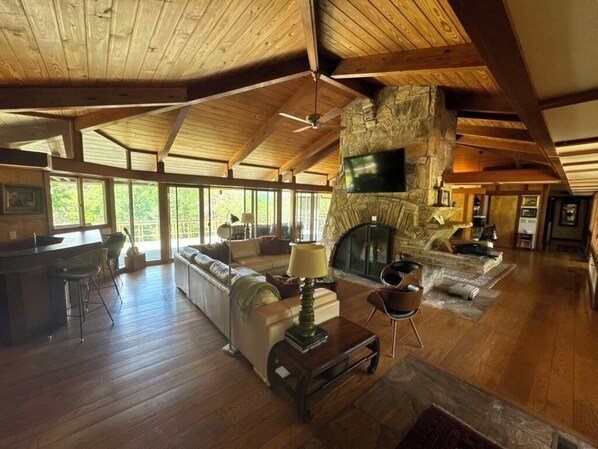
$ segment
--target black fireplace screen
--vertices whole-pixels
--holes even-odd
[[[332,262],[332,266],[348,273],[378,281],[381,272],[385,266],[391,262],[392,252],[392,246],[393,228],[383,225],[368,223],[356,227],[347,232],[336,245]]]

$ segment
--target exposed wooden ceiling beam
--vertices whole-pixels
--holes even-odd
[[[598,154],[598,149],[590,149],[588,150],[584,150],[572,151],[564,152],[560,153],[560,158],[567,158],[573,156],[597,156]]]
[[[331,192],[333,187],[315,185],[274,182],[267,181],[190,175],[169,173],[161,173],[146,171],[132,170],[102,165],[62,158],[52,157],[52,168],[54,172],[74,174],[84,174],[93,176],[119,178],[157,182],[183,184],[213,186],[247,187],[273,189],[295,189],[307,191],[322,192]]]
[[[332,73],[332,77],[338,79],[385,76],[399,73],[404,74],[408,73],[427,72],[438,70],[455,70],[479,68],[486,66],[475,47],[471,44],[461,44],[456,45],[395,52],[377,55],[357,57],[341,60],[336,70]]]
[[[75,127],[76,131],[89,131],[97,129],[101,127],[105,127],[132,120],[144,117],[148,115],[165,112],[174,109],[173,107],[164,108],[149,107],[151,108],[137,107],[129,108],[108,108],[83,115],[74,119]]]
[[[566,179],[564,171],[558,159],[556,151],[540,109],[533,85],[528,75],[526,65],[520,52],[518,42],[516,38],[503,2],[499,0],[484,1],[474,0],[447,0],[472,41],[480,53],[507,100],[512,106],[516,114],[522,119],[531,135],[541,148],[554,170],[562,179]]]
[[[339,149],[339,144],[333,144],[317,152],[311,156],[305,159],[293,170],[293,174],[297,175],[308,170],[312,167],[316,165],[331,154]]]
[[[208,81],[196,83],[188,87],[188,104],[197,104],[218,99],[264,87],[303,77],[311,73],[308,62],[304,56],[293,60],[255,67],[221,76],[215,79]]]
[[[278,114],[284,112],[292,114],[296,113],[296,108],[305,97],[313,92],[314,88],[314,83],[309,79],[275,112],[258,130],[250,140],[246,142],[244,146],[232,157],[228,164],[228,168],[234,168],[238,165],[245,159],[257,148],[272,134],[284,118]]]
[[[458,118],[463,119],[482,120],[497,121],[517,123],[521,123],[521,121],[516,114],[512,114],[490,113],[475,111],[458,111]]]
[[[563,141],[555,142],[555,147],[559,148],[578,145],[587,145],[598,144],[598,137],[588,137],[590,138],[585,138],[566,141]]]
[[[0,87],[0,110],[9,111],[24,111],[32,109],[90,108],[99,108],[129,106],[145,106],[168,105],[183,103],[187,100],[187,90],[183,87],[170,88],[166,87],[143,87],[124,86],[120,87]]]
[[[295,169],[300,166],[305,159],[309,158],[315,154],[332,145],[337,143],[340,139],[340,134],[338,130],[336,130],[328,133],[302,151],[296,156],[281,166],[279,170],[280,174],[284,175],[285,173]]]
[[[351,96],[358,98],[373,98],[377,89],[377,87],[373,85],[357,79],[339,80],[333,78],[321,72],[320,79],[332,86],[333,86]]]
[[[535,153],[537,154],[531,153],[521,152],[508,150],[485,147],[475,145],[465,144],[461,144],[458,140],[456,143],[456,147],[467,148],[467,149],[481,151],[494,154],[498,154],[504,157],[508,157],[513,159],[517,164],[521,161],[525,161],[549,165],[549,163],[541,152]]]
[[[487,148],[506,151],[524,153],[528,153],[542,156],[544,157],[543,153],[536,143],[530,142],[506,140],[477,136],[463,136],[455,142],[462,145],[473,146],[481,148]]]
[[[513,109],[509,103],[502,97],[494,96],[471,94],[456,94],[450,93],[446,95],[446,108],[449,109],[461,111],[470,111],[503,114],[513,114]]]
[[[598,100],[598,88],[596,89],[592,89],[587,91],[574,93],[560,96],[546,99],[539,101],[539,106],[541,110],[545,110],[557,108],[576,104]]]
[[[482,126],[474,126],[461,124],[457,123],[457,134],[487,137],[532,142],[533,140],[529,133],[525,129],[505,128]]]
[[[188,112],[191,106],[186,106],[179,109],[176,115],[172,121],[169,128],[167,137],[163,147],[158,151],[156,164],[159,162],[164,162],[168,155],[181,128],[184,122]]]
[[[303,28],[305,36],[307,53],[309,62],[310,69],[316,73],[319,69],[318,46],[316,10],[315,0],[297,0],[298,2],[301,15]]]
[[[560,183],[561,179],[544,170],[534,169],[521,169],[517,170],[503,170],[476,172],[452,173],[444,173],[443,178],[444,182],[448,184],[485,184],[502,183],[506,184],[511,183]]]
[[[111,136],[105,132],[99,129],[94,131],[97,134],[103,138],[124,149],[127,151],[132,151],[134,150],[123,143],[119,140]],[[156,153],[152,152],[147,151],[147,153],[155,154]]]

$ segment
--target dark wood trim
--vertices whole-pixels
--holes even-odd
[[[550,189],[549,185],[544,185],[541,195],[540,201],[541,201],[538,220],[538,232],[536,240],[536,250],[540,251],[544,249],[544,239],[546,216],[547,216],[548,200]]]
[[[457,140],[456,144],[460,145],[477,147],[482,148],[487,148],[511,152],[524,153],[540,156],[545,160],[545,158],[539,146],[533,142],[519,141],[505,140],[488,137],[468,135],[467,136],[463,136]]]
[[[598,88],[580,92],[572,93],[546,99],[540,100],[538,104],[541,110],[545,110],[563,107],[577,104],[587,102],[598,100]]]
[[[502,128],[486,126],[476,126],[460,124],[458,122],[457,127],[457,134],[478,136],[522,141],[533,142],[533,140],[528,131],[524,129],[506,128]]]
[[[504,97],[493,96],[474,94],[456,94],[448,93],[446,96],[446,108],[448,109],[462,111],[470,111],[499,114],[513,114],[513,107],[506,101]]]
[[[284,62],[278,62],[274,64],[258,66],[241,71],[235,72],[220,76],[215,79],[190,85],[188,89],[188,94],[189,104],[197,104],[226,97],[237,94],[303,77],[311,73],[306,57],[302,57]]]
[[[74,119],[75,129],[78,131],[90,131],[98,128],[117,124],[146,116],[153,113],[164,112],[163,108],[151,107],[129,107],[127,108],[108,108],[92,112],[81,116]]]
[[[461,119],[481,120],[498,121],[508,122],[521,123],[520,118],[515,114],[490,113],[478,111],[463,111],[459,110],[458,113],[458,118]]]
[[[508,14],[502,1],[498,0],[481,1],[477,0],[449,0],[450,5],[484,60],[506,99],[512,106],[516,114],[522,119],[531,135],[541,148],[553,169],[561,179],[567,179],[558,158],[553,159],[557,154],[540,109],[533,85],[528,75],[526,65],[520,52],[519,45],[512,28]]]
[[[168,195],[168,186],[162,183],[158,184],[159,206],[159,214],[160,224],[159,228],[160,238],[161,255],[160,259],[163,264],[170,259],[170,215]]]
[[[253,188],[274,189],[293,189],[298,188],[305,191],[324,192],[331,192],[332,188],[328,186],[320,186],[304,184],[294,184],[256,180],[201,176],[181,174],[149,172],[148,171],[132,170],[60,158],[52,157],[53,171],[60,173],[106,178],[110,177],[126,179],[187,185],[243,187]]]
[[[351,79],[341,80],[335,79],[321,72],[320,79],[323,81],[347,94],[356,98],[374,98],[376,91],[380,88],[358,79]]]
[[[598,136],[594,136],[596,137],[593,137],[564,141],[555,142],[555,146],[556,148],[560,148],[570,146],[579,145],[594,144],[598,144]]]
[[[540,169],[521,169],[517,170],[505,170],[459,173],[447,173],[443,174],[443,179],[446,184],[481,184],[508,183],[522,184],[533,183],[561,183],[561,180],[552,174]]]
[[[170,105],[184,103],[187,99],[187,89],[183,87],[142,87],[130,86],[108,87],[0,87],[0,110],[7,110],[13,112],[22,110],[39,109],[55,109],[109,107],[130,105],[141,106]]]
[[[428,72],[438,70],[449,70],[454,71],[481,68],[486,65],[473,44],[459,44],[450,46],[436,47],[394,52],[383,54],[343,59],[331,75],[334,79],[339,79],[386,76],[399,73],[415,73],[423,71]]]

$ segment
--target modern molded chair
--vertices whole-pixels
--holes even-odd
[[[108,250],[107,255],[107,264],[118,296],[122,303],[122,298],[116,281],[117,279],[123,284],[118,273],[118,259],[126,241],[126,236],[120,232],[112,234],[108,235],[104,243],[104,247]]]
[[[76,284],[77,292],[77,298],[69,297],[70,306],[67,307],[67,317],[75,317],[79,318],[80,332],[81,343],[84,341],[83,332],[83,323],[86,318],[86,313],[90,313],[95,310],[102,307],[105,309],[114,325],[114,320],[108,309],[97,284],[94,278],[100,271],[102,265],[106,260],[108,248],[99,248],[73,257],[65,260],[57,259],[54,265],[55,270],[54,276],[59,279],[63,280],[65,286],[72,282]],[[101,302],[91,302],[89,297],[91,284],[95,287]],[[62,301],[60,301],[55,311],[49,336],[50,340],[52,337],[53,324]],[[96,304],[99,306],[91,310],[86,310],[90,304]],[[78,313],[73,314],[69,313],[74,309],[78,309]],[[85,300],[85,306],[83,292],[84,288],[86,289]]]
[[[399,260],[388,265],[381,271],[380,278],[382,284],[389,287],[402,288],[408,285],[422,285],[422,280],[423,266],[417,262],[406,260]]]
[[[417,338],[421,348],[423,348],[423,344],[420,337],[412,317],[418,312],[420,306],[423,293],[423,287],[416,285],[408,285],[404,289],[400,289],[392,287],[385,287],[379,288],[371,292],[367,299],[374,307],[365,324],[366,328],[375,313],[378,309],[386,314],[390,319],[393,327],[393,339],[391,356],[394,358],[395,354],[396,340],[396,326],[398,321],[403,320],[409,320]]]

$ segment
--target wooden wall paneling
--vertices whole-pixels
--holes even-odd
[[[496,225],[496,231],[499,238],[494,243],[496,247],[502,247],[513,248],[515,244],[517,231],[519,203],[520,199],[519,195],[490,195],[489,201],[488,218],[488,223],[492,223]]]

